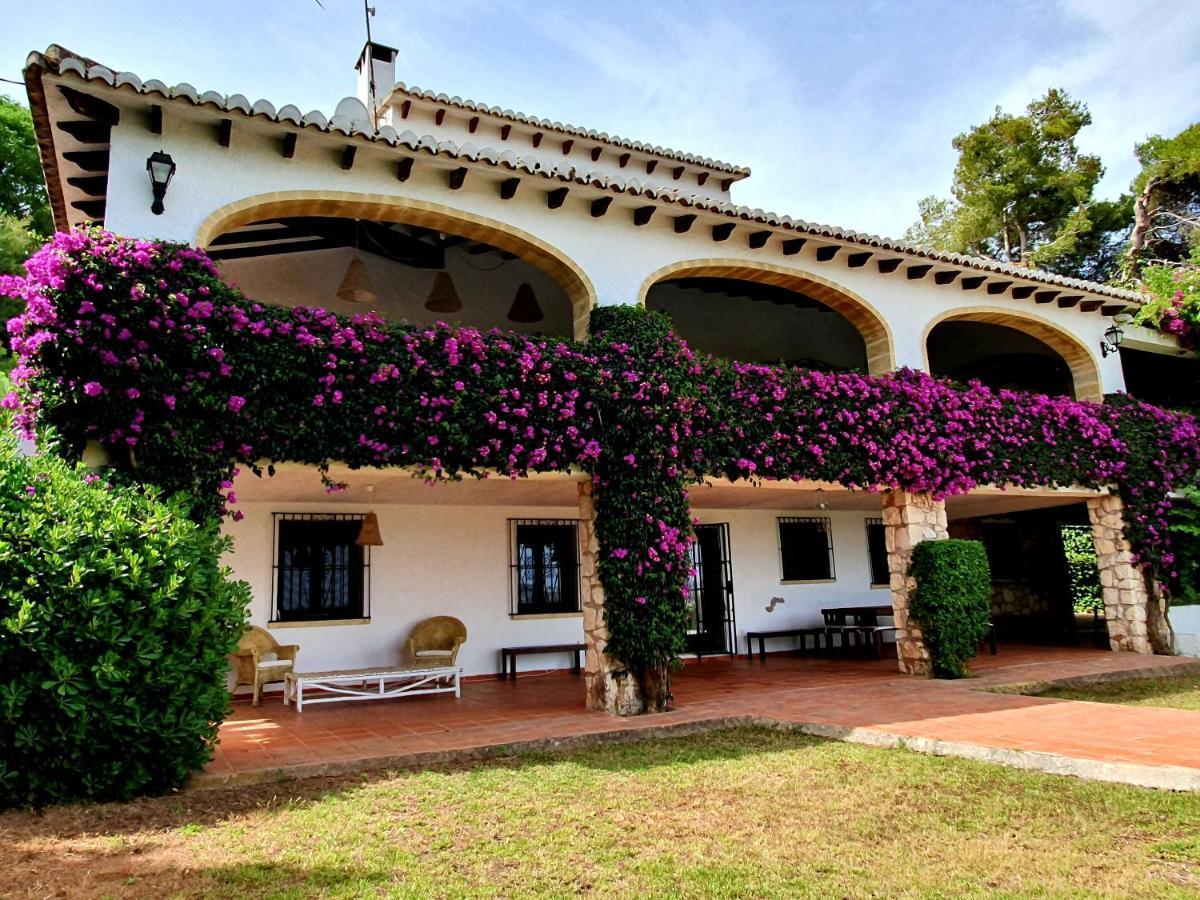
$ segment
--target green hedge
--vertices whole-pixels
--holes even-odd
[[[1103,611],[1097,558],[1091,526],[1068,526],[1061,527],[1061,532],[1068,571],[1073,608],[1080,613]]]
[[[246,585],[232,582],[217,561],[227,545],[216,524],[197,525],[179,499],[164,502],[149,488],[113,487],[54,456],[23,457],[10,436],[0,437],[0,807],[33,806],[78,799],[112,800],[171,790],[208,761],[218,725],[228,710],[227,656],[242,628],[249,596]]]
[[[933,675],[940,678],[959,678],[966,676],[966,662],[976,654],[978,646],[986,633],[990,616],[991,578],[989,564],[983,544],[977,541],[957,540],[922,541],[914,549],[909,573],[917,580],[910,613],[921,627],[932,661]]]

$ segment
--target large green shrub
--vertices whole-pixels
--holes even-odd
[[[228,710],[227,656],[241,629],[248,600],[247,586],[230,581],[218,560],[226,545],[215,523],[198,526],[178,499],[164,503],[149,487],[114,487],[53,455],[23,457],[10,436],[0,436],[0,808],[82,799],[123,799],[176,787],[209,759],[217,727]]]
[[[914,547],[910,572],[917,582],[910,613],[921,627],[931,657],[933,673],[938,678],[959,678],[966,675],[966,662],[975,655],[979,644],[986,633],[990,616],[991,577],[989,564],[983,544],[977,541],[957,540],[923,541]]]

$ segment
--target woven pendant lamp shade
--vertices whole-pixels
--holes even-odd
[[[336,293],[339,298],[346,301],[356,303],[372,303],[377,301],[378,297],[370,280],[365,264],[356,253],[348,265],[340,286]]]
[[[522,283],[517,289],[511,306],[506,317],[511,321],[521,323],[534,323],[544,320],[544,315],[533,289],[529,283]]]
[[[370,512],[364,517],[360,531],[355,543],[359,546],[382,546],[383,542],[381,536],[377,516],[374,512]]]
[[[460,311],[463,307],[463,303],[457,293],[449,273],[444,271],[438,273],[434,281],[427,299],[424,305],[427,310],[442,313],[451,313]]]

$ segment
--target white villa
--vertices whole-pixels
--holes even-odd
[[[692,347],[728,358],[880,373],[902,367],[1090,400],[1160,380],[1177,365],[1195,366],[1172,339],[1125,323],[1140,296],[1128,291],[925,248],[734,205],[745,167],[395,83],[395,49],[368,42],[358,62],[358,90],[329,114],[141,78],[53,46],[29,57],[25,75],[56,223],[61,230],[94,221],[119,234],[189,243],[208,251],[229,281],[263,304],[322,306],[346,314],[373,309],[392,321],[449,322],[584,339],[593,307],[634,302],[665,312]],[[467,676],[496,674],[501,648],[593,642],[596,611],[588,608],[590,504],[572,473],[427,485],[401,469],[332,471],[349,489],[329,495],[314,468],[284,463],[270,479],[243,473],[235,486],[244,520],[227,525],[235,546],[229,563],[254,589],[251,621],[300,649],[300,668],[318,670],[394,664],[413,625],[433,615],[452,615],[464,622],[469,636],[458,658]],[[994,619],[999,638],[1048,643],[1094,639],[1075,628],[1061,543],[1063,526],[1095,526],[1111,646],[1148,653],[1145,589],[1128,587],[1132,569],[1116,496],[1089,490],[1006,490],[986,488],[914,511],[906,497],[809,483],[713,483],[690,489],[697,527],[690,650],[697,654],[746,653],[748,633],[817,625],[825,608],[905,604],[905,552],[919,539],[962,535],[983,538],[994,569]],[[157,153],[168,155],[174,171],[156,214],[147,162]],[[572,653],[520,656],[522,671],[571,666]],[[363,520],[374,513],[381,541],[373,547],[356,544]],[[321,592],[297,591],[297,567],[326,586]],[[588,652],[589,673],[605,665],[602,654]],[[1114,322],[1125,339],[1110,353]],[[791,640],[779,638],[768,649],[791,649]]]

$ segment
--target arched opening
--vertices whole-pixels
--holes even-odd
[[[981,311],[950,314],[936,321],[926,330],[925,345],[929,372],[934,375],[962,382],[977,380],[994,389],[1009,389],[1098,401],[1102,399],[1098,366],[1087,349],[1073,337],[1042,320]]]
[[[215,259],[224,277],[255,301],[286,306],[321,306],[346,315],[373,309],[391,321],[429,324],[438,321],[579,339],[585,337],[593,296],[592,286],[577,266],[540,241],[502,223],[403,198],[273,195],[272,199],[241,201],[211,215],[201,228],[196,241]],[[348,280],[363,283],[355,300],[344,290]]]
[[[677,331],[694,349],[727,359],[749,362],[794,365],[833,371],[887,372],[895,367],[892,337],[881,316],[861,299],[829,283],[779,267],[751,267],[733,262],[708,261],[671,267],[652,276],[643,288],[642,301],[647,308],[662,311],[670,317]]]

